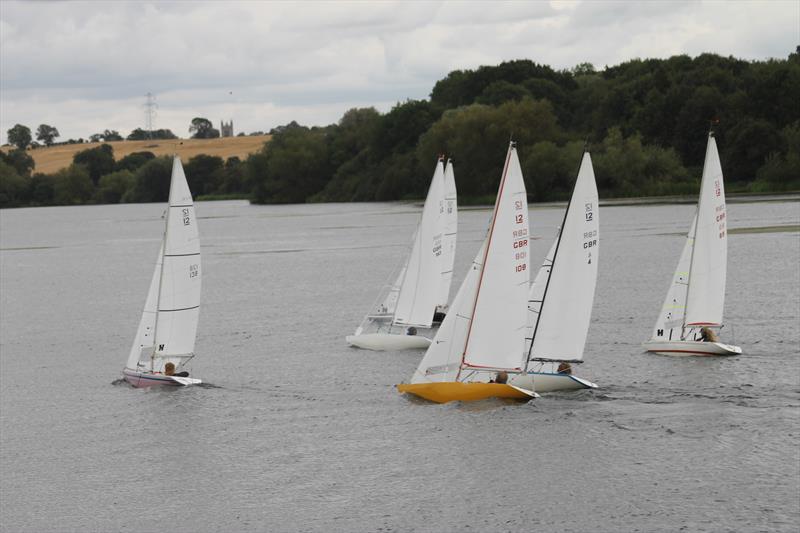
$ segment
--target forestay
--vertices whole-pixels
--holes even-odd
[[[709,325],[713,326],[722,325],[726,278],[727,248],[726,209],[722,170],[715,140],[713,134],[709,136],[697,212],[697,218],[694,245],[692,250],[685,323],[686,327]]]
[[[686,310],[686,303],[689,280],[689,272],[697,218],[695,213],[677,267],[673,276],[673,280],[668,291],[660,314],[656,322],[652,336],[652,340],[677,340],[681,338]]]
[[[173,167],[169,203],[164,240],[157,317],[155,327],[155,349],[154,358],[173,361],[177,363],[193,354],[199,313],[201,282],[200,245],[192,197],[179,158],[175,157]]]
[[[443,163],[439,161],[429,188],[417,233],[405,271],[405,275],[399,292],[393,322],[398,325],[428,328],[432,325],[433,316],[439,299],[440,289],[442,250],[442,234],[440,200],[444,193],[443,176]]]
[[[598,194],[590,154],[584,154],[553,257],[552,268],[541,299],[540,311],[533,327],[533,339],[530,351],[530,359],[581,360],[588,331],[596,283],[599,251],[599,221]]]

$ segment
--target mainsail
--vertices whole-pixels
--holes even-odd
[[[726,279],[727,247],[726,210],[723,176],[718,152],[714,136],[709,136],[698,204],[695,237],[691,260],[685,322],[685,327],[718,326],[722,324]]]
[[[596,283],[599,251],[599,222],[598,193],[590,156],[587,151],[583,156],[573,192],[553,254],[549,276],[546,280],[539,304],[539,311],[533,324],[532,343],[530,347],[530,359],[570,360],[581,360],[589,327]]]
[[[441,245],[442,249],[440,289],[438,303],[439,309],[446,309],[448,305],[455,257],[458,221],[457,216],[457,195],[452,162],[448,159],[444,173],[444,193],[441,204],[442,215],[440,219],[442,235]]]

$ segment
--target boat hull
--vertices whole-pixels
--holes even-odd
[[[411,394],[429,401],[437,403],[445,403],[453,401],[469,402],[493,398],[502,398],[526,401],[539,396],[535,393],[509,384],[445,382],[436,382],[432,383],[404,384],[397,385],[398,391],[402,393]]]
[[[375,333],[370,334],[366,334],[347,336],[346,341],[351,345],[359,348],[378,351],[393,350],[416,349],[427,349],[431,343],[431,339],[418,335],[406,335]]]
[[[123,376],[126,381],[134,387],[139,388],[145,388],[155,386],[185,386],[196,385],[203,382],[199,379],[176,376],[168,376],[158,373],[139,372],[126,368],[123,371]]]
[[[740,355],[742,351],[740,347],[717,342],[689,341],[650,341],[642,344],[646,351],[662,355],[677,356],[721,356]]]
[[[517,375],[511,378],[511,384],[525,389],[532,390],[538,393],[544,393],[599,388],[596,384],[585,379],[574,376],[570,374],[543,372],[530,372],[526,374]]]

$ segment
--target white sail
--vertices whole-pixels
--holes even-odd
[[[558,234],[552,244],[530,288],[528,298],[528,318],[526,328],[526,343],[531,342],[534,327],[540,311],[545,289],[549,279],[556,247],[559,239]]]
[[[401,326],[431,327],[439,296],[439,282],[441,275],[442,244],[441,217],[439,200],[443,193],[443,166],[440,160],[436,167],[426,199],[416,237],[405,271],[405,275],[398,296],[393,323]]]
[[[448,159],[444,174],[444,183],[442,205],[442,215],[441,219],[443,231],[442,242],[441,277],[438,307],[446,310],[449,299],[455,256],[458,223],[457,216],[457,194],[454,176],[453,163]]]
[[[464,367],[518,370],[524,360],[527,287],[529,282],[528,255],[528,213],[526,192],[516,151],[512,143],[509,149],[488,234],[433,341],[411,379],[411,383],[470,381],[469,377],[460,374]]]
[[[155,328],[155,357],[164,360],[172,360],[178,363],[193,354],[199,314],[201,283],[200,244],[192,197],[179,158],[175,157],[173,167],[165,234],[163,261],[161,270],[157,317]]]
[[[566,214],[553,259],[553,265],[543,297],[538,320],[534,325],[533,342],[530,352],[533,359],[582,360],[590,320],[597,276],[599,233],[599,219],[598,196],[590,155],[587,151],[583,157],[574,189]]]
[[[709,135],[698,205],[695,237],[691,262],[685,322],[686,327],[722,324],[726,278],[727,247],[726,209],[722,170],[714,136]]]
[[[393,315],[395,311],[400,291],[405,275],[407,267],[407,262],[404,264],[394,282],[389,289],[389,291],[384,300],[382,305],[378,310],[380,314],[384,314]]]
[[[464,365],[478,368],[517,369],[522,367],[527,309],[526,303],[529,284],[529,234],[527,196],[524,182],[516,150],[513,143],[509,148],[503,176],[501,180],[485,251],[481,277],[478,285],[471,325],[464,352]]]
[[[435,337],[411,379],[411,383],[446,382],[456,381],[461,366],[464,348],[472,317],[476,293],[482,270],[486,246],[486,241],[484,241],[456,295],[448,312]]]
[[[697,219],[697,215],[695,213],[677,266],[674,274],[672,283],[668,291],[660,314],[654,327],[652,340],[679,340],[681,336],[685,317],[690,265]]]
[[[139,362],[149,361],[153,352],[154,342],[154,331],[157,313],[157,307],[158,293],[164,249],[162,241],[143,311],[126,366],[131,369],[136,370]]]

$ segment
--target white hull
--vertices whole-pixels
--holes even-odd
[[[176,376],[168,376],[158,373],[141,372],[125,368],[123,371],[123,376],[126,381],[136,388],[142,388],[154,386],[184,386],[197,385],[203,382],[199,379]]]
[[[347,336],[346,341],[351,345],[360,348],[378,351],[393,350],[416,349],[427,349],[431,343],[431,339],[418,335],[405,335],[393,334],[375,333],[373,334],[366,334]]]
[[[643,343],[644,350],[662,355],[677,356],[724,356],[737,355],[743,353],[740,347],[717,342],[689,341],[683,341],[675,340],[673,341],[651,341]]]
[[[565,374],[542,372],[532,372],[513,376],[510,381],[510,384],[529,390],[533,390],[537,393],[544,393],[577,390],[591,388],[597,388],[597,385],[587,380],[569,374]]]

